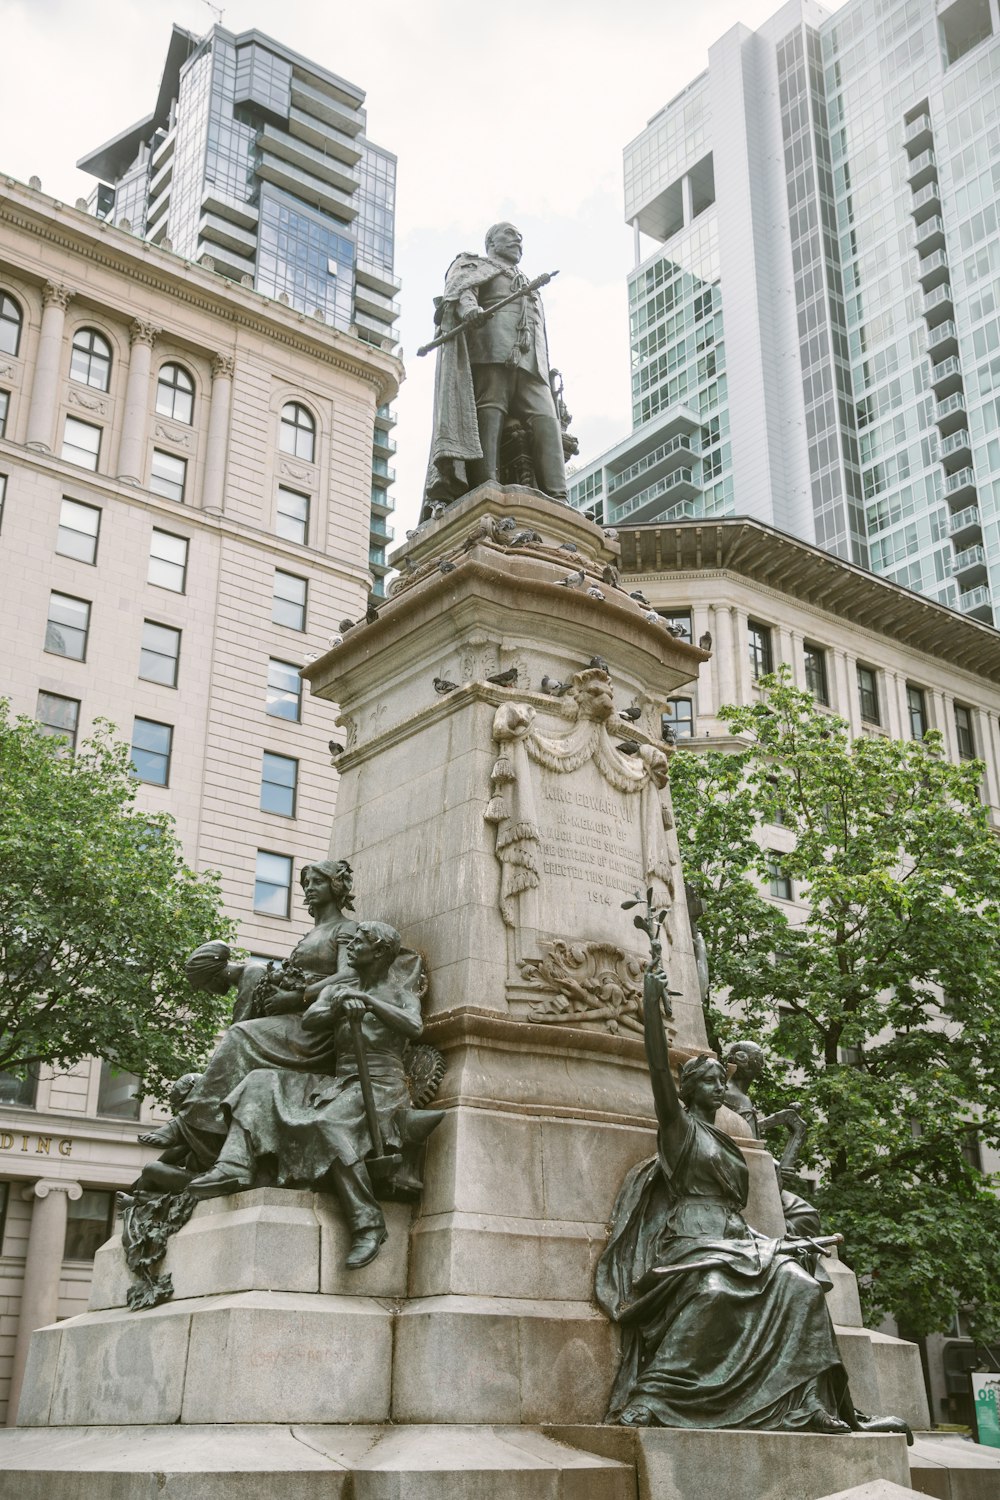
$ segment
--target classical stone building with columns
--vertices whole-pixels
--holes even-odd
[[[911,738],[932,727],[941,731],[949,757],[984,761],[982,795],[1000,834],[1000,631],[751,518],[740,517],[633,527],[619,531],[624,587],[639,589],[685,638],[711,646],[712,658],[702,666],[698,680],[675,694],[664,717],[664,731],[689,750],[723,748],[734,743],[718,713],[722,704],[754,702],[757,678],[782,665],[790,666],[795,683],[848,721],[853,733]],[[973,1348],[959,1319],[950,1334],[924,1340],[924,1361],[933,1421],[969,1421],[966,1371]],[[798,893],[793,883],[777,874],[768,894],[793,917]],[[788,846],[789,831],[770,825],[761,830],[762,839],[778,856]],[[985,1171],[1000,1171],[1000,1155],[982,1147],[979,1161]]]
[[[372,443],[376,414],[396,393],[402,369],[389,353],[117,227],[6,178],[0,187],[0,624],[5,645],[0,690],[16,710],[77,743],[102,716],[132,745],[141,807],[173,814],[190,864],[221,870],[225,901],[251,953],[282,957],[309,925],[297,889],[301,865],[324,851],[338,780],[327,745],[335,732],[336,707],[304,694],[298,670],[326,649],[342,618],[363,615],[373,578],[369,566]],[[108,1234],[116,1191],[135,1179],[142,1155],[135,1138],[150,1109],[133,1098],[129,1078],[97,1059],[62,1075],[0,1081],[0,1409],[23,1360],[30,1329],[85,1308],[94,1251]]]

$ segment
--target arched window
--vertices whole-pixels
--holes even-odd
[[[158,376],[155,407],[156,413],[187,425],[192,424],[194,383],[191,377],[183,367],[174,363],[167,363],[161,367]]]
[[[20,307],[8,294],[0,292],[0,351],[17,357],[22,323],[22,315]]]
[[[105,392],[110,388],[111,348],[107,340],[93,329],[84,328],[77,331],[73,339],[70,372],[71,379]]]
[[[279,445],[282,452],[313,463],[315,454],[315,422],[310,412],[298,402],[292,402],[284,406],[281,413]]]

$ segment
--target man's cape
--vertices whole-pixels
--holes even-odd
[[[425,489],[425,501],[451,501],[470,489],[466,464],[482,458],[471,366],[466,339],[460,335],[438,348],[435,378],[432,437]],[[448,269],[443,296],[435,299],[435,325],[439,333],[450,332],[461,324],[457,303],[464,292],[474,290],[497,275],[499,264],[485,257],[465,252],[459,254]]]

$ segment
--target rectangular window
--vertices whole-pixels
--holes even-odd
[[[755,681],[773,671],[773,658],[770,628],[751,620],[748,623],[748,643],[752,677]]]
[[[277,569],[274,576],[272,611],[272,621],[299,631],[305,631],[306,621],[307,580]]]
[[[7,479],[6,475],[0,474],[0,527],[2,527],[5,501],[5,496]]]
[[[89,602],[53,591],[50,596],[44,648],[47,652],[81,661],[85,660],[91,607]]]
[[[829,706],[830,701],[827,668],[827,652],[821,647],[805,641],[804,648],[805,676],[807,688],[818,704]]]
[[[65,420],[61,458],[66,461],[93,471],[97,471],[99,459],[102,429],[89,423],[67,416]]]
[[[154,528],[152,532],[148,576],[148,583],[180,593],[185,593],[188,555],[188,539]]]
[[[692,639],[692,620],[691,611],[675,610],[658,610],[657,612],[676,633],[678,638],[690,643]]]
[[[304,545],[308,544],[308,535],[310,504],[309,496],[279,486],[277,496],[276,531],[278,536]]]
[[[116,1194],[108,1190],[84,1190],[80,1198],[68,1203],[67,1221],[63,1259],[69,1261],[92,1262],[98,1249],[110,1238],[114,1224]]]
[[[4,390],[0,392],[0,438],[6,437],[6,429],[9,407],[9,401],[10,393]]]
[[[137,1120],[140,1114],[142,1100],[136,1095],[135,1088],[139,1080],[136,1075],[118,1068],[102,1058],[97,1107],[97,1114],[126,1119]]]
[[[137,779],[156,785],[168,785],[172,744],[172,726],[136,717],[134,723],[131,749],[134,772]]]
[[[923,738],[927,729],[927,721],[925,695],[922,689],[908,683],[906,687],[906,696],[911,738],[918,741]]]
[[[180,630],[145,619],[142,632],[139,673],[139,678],[176,688],[177,680],[181,634]]]
[[[65,739],[71,750],[75,750],[79,718],[80,702],[66,697],[39,691],[36,712],[36,720],[44,733]]]
[[[100,508],[63,497],[61,505],[56,547],[56,553],[93,565],[96,559],[101,513]]]
[[[14,1106],[24,1108],[34,1108],[37,1084],[37,1078],[29,1072],[23,1077],[4,1071],[0,1075],[0,1105]]]
[[[661,733],[664,740],[674,741],[693,737],[694,730],[693,699],[685,697],[669,700],[661,717]]]
[[[264,751],[263,757],[260,802],[260,810],[290,817],[295,817],[296,803],[298,763],[296,759]]]
[[[880,724],[876,671],[872,668],[858,663],[857,670],[858,689],[861,717],[864,722],[876,725]]]
[[[968,707],[955,703],[954,708],[954,717],[959,757],[964,760],[976,759],[976,751],[972,719],[972,712]]]
[[[164,451],[153,449],[149,487],[152,492],[178,502],[183,502],[185,488],[187,461]]]
[[[298,722],[301,716],[301,697],[302,685],[298,666],[272,658],[268,663],[266,713],[271,716]]]
[[[265,851],[258,850],[257,855],[253,910],[258,913],[284,918],[289,917],[292,871],[292,861],[290,857]]]
[[[792,881],[784,869],[779,854],[772,852],[768,856],[769,893],[775,899],[789,901],[793,899]]]

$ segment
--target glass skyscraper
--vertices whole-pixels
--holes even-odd
[[[625,150],[625,214],[635,233],[636,265],[629,279],[633,433],[570,479],[571,502],[611,524],[733,514],[749,514],[980,619],[992,622],[1000,585],[1000,17],[997,0],[852,0],[832,15],[811,0],[791,0],[755,32],[737,25],[710,48],[708,68],[662,110]]]
[[[367,139],[363,90],[256,31],[232,34],[217,24],[202,38],[174,26],[153,112],[81,160],[79,166],[101,180],[91,201],[94,211],[188,259],[212,264],[215,270],[378,347],[394,346],[398,283],[393,266],[396,157]],[[379,594],[388,571],[384,550],[390,539],[393,415],[386,406],[377,413],[373,445],[370,561]]]

